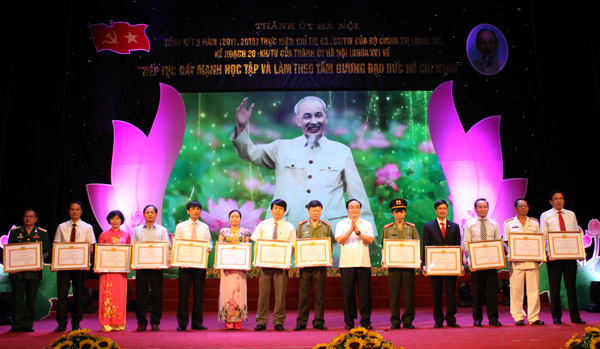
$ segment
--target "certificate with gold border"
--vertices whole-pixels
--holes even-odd
[[[255,244],[254,265],[256,267],[278,268],[285,269],[289,269],[291,265],[292,245],[292,241],[278,240],[270,240],[258,239]]]
[[[90,242],[54,242],[53,247],[51,267],[51,271],[68,270],[78,270],[89,269],[90,265]]]
[[[207,250],[209,247],[209,241],[198,240],[174,239],[172,247],[171,264],[173,266],[206,269],[208,262],[208,255]]]
[[[420,249],[420,240],[385,239],[383,249],[384,255],[385,268],[420,268],[421,262]]]
[[[95,248],[94,271],[98,273],[129,273],[131,270],[131,245],[127,244],[96,244]]]
[[[331,239],[327,238],[308,238],[304,239],[295,239],[295,266],[299,268],[306,267],[319,267],[323,266],[328,267],[332,266],[331,245]]]
[[[37,242],[21,243],[14,243],[5,245],[3,249],[3,254],[4,272],[36,271],[43,269],[43,261],[42,242],[38,241]]]
[[[508,258],[514,261],[525,261],[542,262],[546,261],[544,234],[520,233],[508,233]]]
[[[484,241],[480,241],[468,242],[469,262],[469,268],[471,271],[492,269],[499,269],[506,268],[506,260],[504,250],[504,245],[502,240],[486,240]]]
[[[141,242],[137,241],[132,243],[132,269],[165,269],[169,268],[168,263],[169,242],[165,241],[151,241]]]
[[[214,269],[240,270],[251,270],[251,265],[252,243],[236,243],[218,242],[216,245],[215,262]]]
[[[428,276],[459,275],[462,270],[462,248],[459,246],[425,246],[425,253],[426,271]]]
[[[585,251],[583,243],[583,237],[581,231],[554,231],[552,232],[548,232],[548,250],[549,258],[557,260],[560,259],[585,259]]]

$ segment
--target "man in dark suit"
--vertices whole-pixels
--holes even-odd
[[[459,225],[446,219],[448,211],[448,203],[444,200],[439,200],[434,203],[434,207],[437,218],[434,220],[425,224],[423,238],[423,249],[427,246],[461,246],[461,238]],[[433,297],[433,314],[435,322],[434,328],[440,328],[443,326],[444,316],[442,305],[443,286],[445,281],[445,287],[447,303],[447,312],[445,318],[447,326],[454,327],[460,327],[456,322],[455,314],[457,314],[455,296],[456,282],[457,276],[430,276],[431,280]],[[423,269],[425,276],[427,271],[425,264]]]

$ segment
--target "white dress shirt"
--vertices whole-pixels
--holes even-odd
[[[137,241],[141,242],[150,241],[165,241],[169,242],[169,247],[171,244],[168,231],[164,226],[158,224],[154,224],[149,228],[145,223],[142,225],[140,225],[135,228],[133,237],[131,242],[135,242]]]
[[[190,219],[185,221],[177,224],[175,231],[174,238],[181,239],[192,240],[193,225],[196,224],[196,240],[201,241],[209,241],[209,248],[212,250],[213,244],[209,228],[207,224],[198,220],[194,221]]]
[[[362,239],[353,232],[344,243],[340,244],[341,248],[339,264],[339,268],[367,267],[371,267],[369,248],[369,244],[365,243]],[[367,236],[374,237],[373,229],[370,222],[361,218],[359,218],[356,222],[357,227],[361,234],[365,234]],[[338,223],[336,227],[335,236],[336,238],[345,234],[349,231],[352,225],[352,222],[350,218],[346,218]]]
[[[60,224],[57,228],[56,234],[55,235],[54,242],[71,242],[71,233],[74,223],[76,230],[76,235],[75,242],[88,242],[94,244],[96,243],[96,238],[91,225],[81,220],[76,223],[70,220]]]
[[[558,211],[553,208],[541,214],[540,221],[540,228],[543,233],[547,233],[549,231],[561,231],[560,226],[559,219],[559,215]],[[563,208],[561,211],[565,225],[566,231],[579,231],[579,226],[574,212]]]
[[[276,223],[277,225],[277,240],[289,241],[294,242],[296,238],[296,231],[294,226],[288,222],[284,220],[280,220],[276,222],[271,218],[259,223],[255,229],[251,236],[251,240],[255,241],[259,239],[273,239],[273,232]]]

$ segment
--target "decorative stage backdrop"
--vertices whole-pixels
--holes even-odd
[[[209,224],[215,241],[219,229],[228,225],[227,214],[233,207],[243,210],[243,226],[252,230],[259,221],[270,215],[268,207],[273,198],[283,197],[290,205],[286,218],[294,225],[306,217],[304,205],[314,198],[325,203],[324,218],[334,224],[345,217],[345,208],[332,202],[326,192],[312,189],[334,185],[348,198],[356,196],[363,198],[363,216],[372,222],[377,232],[393,219],[388,209],[389,200],[400,196],[408,201],[407,221],[414,222],[421,233],[424,223],[434,218],[433,202],[442,198],[450,201],[452,219],[460,224],[474,215],[473,202],[481,196],[489,200],[491,217],[500,223],[514,215],[513,201],[527,195],[528,182],[535,184],[535,199],[530,200],[532,217],[549,208],[548,201],[539,199],[540,188],[547,188],[539,154],[540,119],[534,44],[529,2],[417,2],[229,1],[225,3],[174,0],[170,1],[112,1],[73,3],[69,47],[65,133],[62,146],[62,177],[59,203],[87,197],[94,216],[88,216],[98,231],[110,228],[104,217],[114,208],[125,212],[127,231],[143,222],[142,207],[152,203],[160,209],[159,221],[173,233],[178,222],[187,219],[185,204],[192,199],[203,204],[202,219]],[[295,120],[294,105],[304,96],[318,96],[327,104],[326,138],[350,148],[353,161],[341,163],[340,154],[323,152],[314,182],[306,183],[307,168],[278,177],[276,165],[268,162],[252,163],[239,157],[231,137],[235,124],[235,111],[246,96],[254,106],[247,134],[258,145],[303,136]],[[579,279],[580,306],[587,305],[589,280],[597,280],[595,252]],[[379,245],[371,246],[372,265],[379,266],[381,258]],[[546,272],[542,273],[542,290],[548,291]],[[303,156],[300,151],[292,151],[288,158]],[[597,227],[587,233],[596,241]]]

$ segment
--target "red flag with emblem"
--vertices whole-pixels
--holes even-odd
[[[121,54],[128,54],[132,51],[141,50],[148,52],[150,51],[150,42],[144,31],[149,25],[143,24],[130,25],[128,22],[111,22],[109,26],[103,23],[95,24],[88,24],[89,29],[97,52],[108,50]]]

